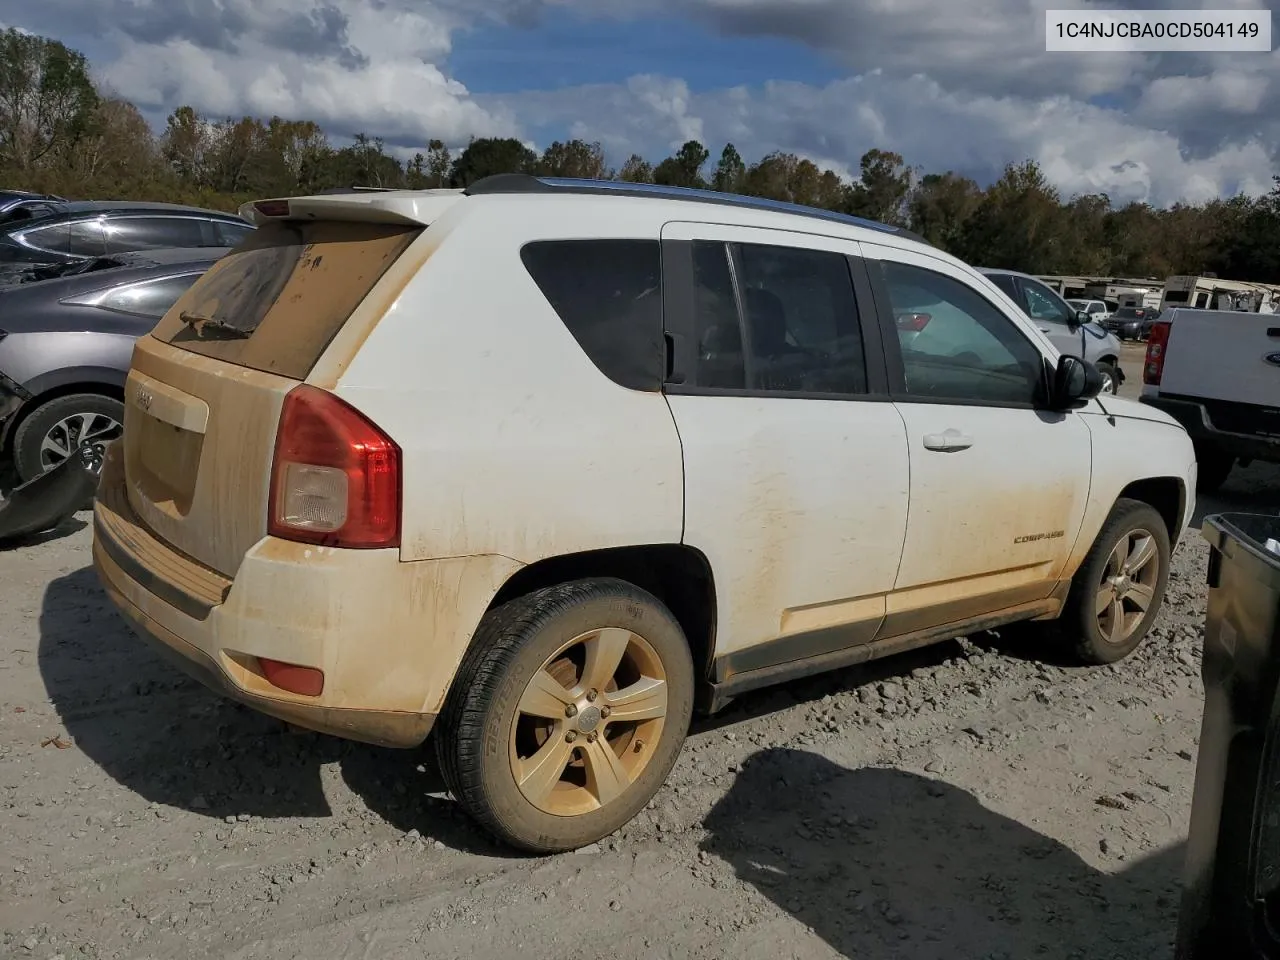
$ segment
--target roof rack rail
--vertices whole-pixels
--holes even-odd
[[[389,192],[397,189],[390,187],[367,186],[359,185],[353,185],[345,187],[338,187],[328,188],[318,191],[314,195],[331,195],[364,192]]]
[[[856,216],[805,205],[759,197],[726,193],[704,189],[610,180],[546,177],[517,173],[502,173],[480,179],[462,191],[467,196],[505,194],[590,194],[677,200],[727,205],[747,209],[785,213],[870,229],[899,236],[932,246],[927,240],[907,229]]]

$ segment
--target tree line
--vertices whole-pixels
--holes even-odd
[[[907,227],[937,246],[971,263],[1041,273],[1156,277],[1213,272],[1222,278],[1280,283],[1280,175],[1271,194],[1257,198],[1239,196],[1160,209],[1145,203],[1114,204],[1104,193],[1062,197],[1033,159],[1010,165],[990,187],[952,172],[924,173],[893,152],[872,148],[863,155],[854,181],[789,152],[773,152],[748,164],[731,143],[713,160],[708,146],[692,140],[656,164],[634,154],[616,169],[609,165],[600,144],[577,139],[553,143],[539,154],[514,138],[477,138],[455,151],[434,138],[405,161],[388,152],[382,139],[361,133],[347,146],[335,146],[316,122],[276,117],[213,118],[184,105],[172,112],[162,131],[154,131],[134,104],[96,88],[85,56],[55,40],[8,29],[0,34],[0,187],[47,191],[74,198],[175,201],[231,210],[246,200],[358,185],[402,188],[464,187],[494,173],[518,172],[697,187],[805,204]]]

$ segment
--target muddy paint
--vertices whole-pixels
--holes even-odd
[[[319,221],[302,224],[273,223],[259,228],[253,240],[217,263],[175,303],[155,329],[153,337],[191,352],[297,380],[305,379],[330,342],[373,287],[420,234],[423,228],[394,224]]]
[[[202,621],[191,618],[143,588],[100,550],[94,553],[99,576],[156,626],[150,632],[161,641],[171,634],[211,658],[238,688],[285,702],[378,711],[437,712],[473,632],[495,591],[520,565],[503,557],[477,557],[403,563],[395,550],[350,551],[320,548],[268,538],[249,548],[224,600]],[[325,689],[319,698],[302,697],[273,688],[251,663],[258,656],[321,669],[325,674]],[[172,577],[184,560],[164,544],[138,529],[128,550],[131,558],[164,576]],[[114,536],[118,525],[102,524],[105,536]],[[118,470],[105,478],[119,485]],[[105,500],[95,508],[99,515],[106,513]]]
[[[136,343],[131,373],[127,382],[123,441],[130,504],[145,526],[181,552],[228,577],[234,577],[245,553],[266,534],[268,485],[277,425],[284,396],[297,382],[178,349],[145,336]],[[163,384],[172,403],[192,409],[208,409],[207,424],[202,433],[163,422],[136,401],[140,384]]]

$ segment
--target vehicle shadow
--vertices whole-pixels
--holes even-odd
[[[418,829],[424,837],[457,849],[502,856],[500,849],[460,814],[451,802],[428,795],[443,791],[431,749],[405,750],[382,749],[296,729],[212,693],[180,671],[137,636],[104,593],[91,566],[52,580],[44,594],[40,616],[39,667],[48,695],[74,745],[117,782],[147,800],[209,817],[318,818],[337,815],[324,788],[324,768],[333,767],[366,805],[400,830]]]
[[[1198,536],[1205,517],[1220,512],[1273,513],[1280,498],[1280,464],[1255,462],[1246,467],[1236,466],[1222,487],[1211,494],[1197,493],[1197,501],[1191,524],[1191,532]]]
[[[1095,869],[1062,844],[987,808],[966,791],[937,780],[891,769],[845,769],[814,753],[776,747],[754,755],[706,819],[705,852],[730,864],[739,879],[810,929],[843,957],[885,960],[954,960],[1037,957],[1088,960],[1172,957],[1180,893],[1183,846],[1167,849],[1111,875]]]

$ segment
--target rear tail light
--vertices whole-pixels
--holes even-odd
[[[910,332],[921,332],[931,320],[931,314],[918,312],[905,312],[896,314],[896,324],[899,330]]]
[[[1152,323],[1149,331],[1143,371],[1143,384],[1160,386],[1170,331],[1170,321],[1157,319]]]
[[[285,399],[277,434],[270,487],[268,533],[278,538],[344,548],[392,548],[400,544],[401,464],[400,448],[368,419],[331,393],[304,384],[292,389]]]
[[[266,217],[288,217],[290,212],[290,205],[288,199],[282,200],[267,200],[254,203],[254,207],[259,214]]]

